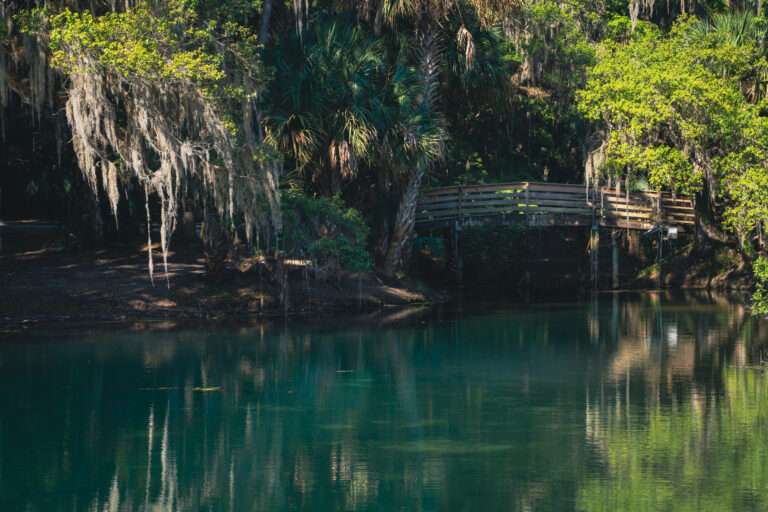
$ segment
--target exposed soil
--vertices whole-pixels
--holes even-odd
[[[339,272],[320,278],[301,264],[285,266],[285,279],[280,279],[274,265],[252,259],[231,260],[215,278],[208,274],[200,251],[189,247],[170,256],[168,275],[163,272],[156,255],[154,284],[149,278],[146,247],[115,248],[93,252],[72,253],[53,248],[34,250],[17,246],[15,254],[0,254],[0,332],[39,325],[51,326],[113,322],[182,321],[246,321],[291,315],[326,317],[342,312],[347,317],[394,307],[442,302],[448,299],[448,295],[434,292],[416,283],[385,282],[373,273],[354,274]],[[731,249],[722,247],[694,253],[685,249],[663,265],[663,286],[670,288],[734,289],[749,290],[752,286],[750,270],[738,264],[738,255]],[[624,284],[636,289],[658,287],[658,268],[652,265]],[[450,282],[443,275],[437,282]],[[545,264],[551,274],[552,261]],[[503,280],[510,281],[510,274],[506,272]]]
[[[43,250],[0,256],[0,326],[38,325],[59,322],[94,322],[197,319],[204,320],[274,316],[341,312],[354,313],[370,311],[387,307],[428,303],[445,299],[441,295],[426,291],[416,291],[398,283],[385,283],[373,273],[354,274],[338,273],[324,279],[310,278],[308,270],[299,266],[287,267],[286,287],[273,279],[274,274],[264,263],[249,261],[229,262],[224,270],[214,278],[208,275],[202,258],[177,254],[171,255],[168,275],[158,269],[152,283],[148,271],[146,251],[110,249],[91,253],[70,254]]]

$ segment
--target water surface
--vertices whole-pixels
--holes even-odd
[[[313,326],[147,332],[117,330],[87,334],[28,334],[0,340],[0,511],[236,510],[485,511],[768,510],[768,378],[761,365],[768,329],[737,305],[706,295],[677,300],[651,293],[641,296],[606,296],[580,304],[538,305],[453,314],[428,312],[403,321],[346,325],[343,320]]]

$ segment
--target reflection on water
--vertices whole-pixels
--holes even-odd
[[[400,323],[346,328],[267,328],[225,332],[131,333],[27,337],[0,343],[0,510],[58,511],[221,510],[765,510],[768,505],[768,380],[761,365],[768,330],[740,307],[710,296],[674,300],[659,295],[611,296],[579,305],[540,306],[461,315],[423,313]]]

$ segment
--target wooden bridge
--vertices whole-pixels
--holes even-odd
[[[627,237],[638,238],[642,232],[652,232],[659,238],[656,244],[657,276],[659,287],[662,283],[662,254],[664,237],[692,229],[696,220],[693,199],[661,192],[622,192],[607,188],[593,190],[581,185],[523,182],[513,183],[436,188],[423,193],[418,202],[415,221],[418,231],[444,230],[448,227],[449,243],[449,265],[455,273],[458,283],[462,280],[462,259],[459,247],[459,234],[463,226],[493,223],[523,223],[530,226],[582,226],[590,228],[588,251],[590,258],[590,274],[594,289],[599,287],[600,231],[610,231],[612,252],[611,262],[612,288],[619,288],[619,251],[617,239],[627,229]]]
[[[682,232],[696,224],[692,198],[657,192],[633,192],[628,194],[605,188],[596,191],[587,189],[582,185],[523,182],[512,183],[435,188],[424,193],[419,199],[415,221],[417,228],[437,228],[443,226],[470,225],[496,221],[507,222],[521,221],[533,226],[592,226],[646,231],[658,226],[675,227]]]

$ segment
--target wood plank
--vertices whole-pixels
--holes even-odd
[[[653,227],[652,223],[643,222],[612,220],[608,220],[604,219],[604,220],[599,221],[599,225],[603,227],[612,227],[626,229],[634,229],[646,231]]]
[[[529,190],[554,191],[561,191],[565,192],[586,194],[586,188],[584,185],[574,184],[547,183],[533,182],[528,182],[527,186]]]
[[[502,199],[479,201],[470,201],[462,203],[463,208],[478,206],[479,205],[486,205],[490,206],[497,205],[516,205],[522,207],[536,207],[553,206],[568,207],[581,209],[590,208],[583,202],[565,201],[561,200],[543,199],[532,200],[526,203],[524,200],[518,199]]]
[[[532,204],[544,205],[548,204],[562,206],[569,206],[581,208],[589,207],[584,200],[574,200],[570,198],[560,198],[547,196],[539,197],[530,197],[527,203],[525,196],[510,196],[496,195],[491,197],[465,199],[460,203],[456,199],[430,202],[419,202],[418,208],[422,209],[443,208],[458,208],[460,204],[463,207],[480,204],[521,204],[519,205]]]
[[[507,193],[504,191],[495,191],[489,192],[485,191],[471,194],[465,194],[462,198],[463,201],[475,201],[489,199],[501,199],[510,197],[531,198],[555,199],[580,203],[586,203],[586,198],[578,194],[567,194],[544,192],[531,192],[527,193],[521,192],[513,192]],[[422,204],[429,204],[447,201],[458,200],[459,196],[442,196],[438,197],[423,197],[418,201]]]
[[[649,213],[628,211],[622,212],[605,212],[605,211],[600,214],[604,217],[629,218],[639,218],[646,219],[652,221],[656,221],[658,217],[654,214]]]
[[[658,214],[658,212],[651,209],[641,207],[637,207],[633,205],[625,206],[621,207],[613,205],[615,206],[607,206],[601,209],[605,213],[615,214],[618,215],[626,213],[641,213],[646,215],[650,215],[654,216]]]
[[[665,218],[677,218],[682,219],[695,220],[695,215],[691,214],[673,213],[667,212],[662,216]]]
[[[696,225],[695,221],[683,219],[665,219],[665,223],[667,224],[676,225]]]
[[[550,207],[545,209],[529,208],[531,209],[509,208],[480,208],[474,209],[465,213],[466,216],[475,216],[487,214],[508,214],[531,215],[536,215],[554,213],[564,213],[591,216],[591,210],[587,209],[580,210],[571,208],[564,208]]]
[[[533,213],[546,212],[555,210],[560,211],[567,211],[576,212],[580,214],[591,214],[592,210],[588,208],[578,207],[574,207],[566,205],[548,205],[544,206],[534,205],[508,204],[499,204],[495,205],[481,204],[466,206],[462,210],[462,215],[473,215],[479,212],[504,211],[511,211],[527,213]]]
[[[646,213],[651,214],[655,214],[659,212],[656,209],[632,204],[628,205],[605,204],[602,209],[603,211],[614,212],[621,212],[632,211]]]
[[[662,205],[662,210],[679,211],[689,213],[695,213],[695,209],[692,207],[685,206],[679,205],[681,206]]]

